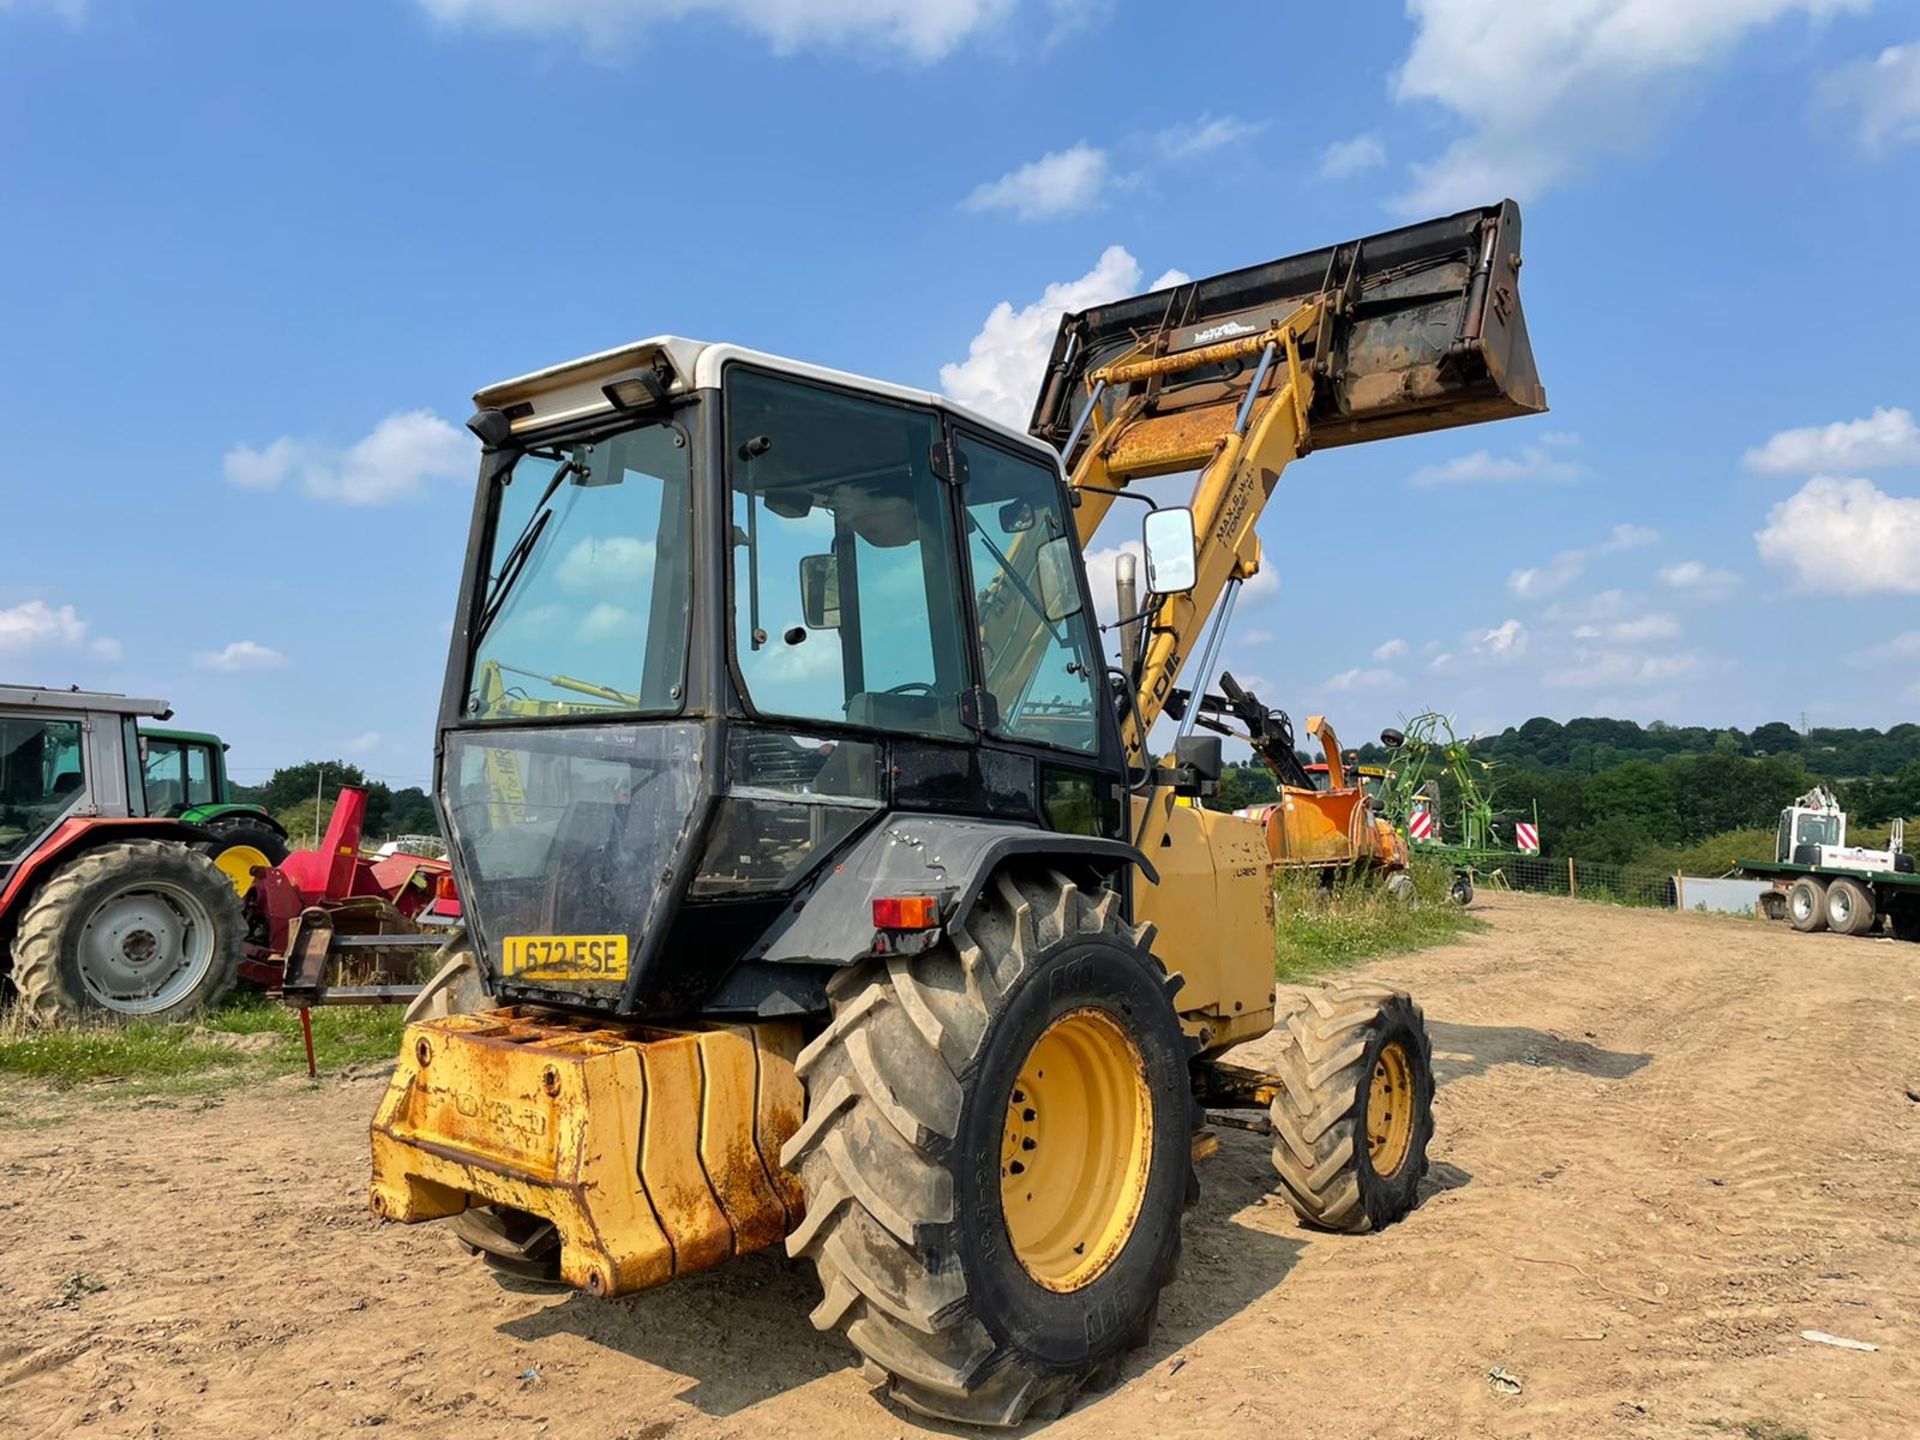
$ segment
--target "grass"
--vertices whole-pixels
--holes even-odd
[[[58,1091],[88,1086],[171,1095],[209,1093],[245,1083],[305,1072],[297,1011],[257,995],[241,995],[196,1021],[101,1023],[51,1030],[30,1027],[13,1014],[0,1019],[0,1075],[32,1079]],[[322,1074],[358,1063],[389,1060],[399,1051],[402,1006],[324,1008],[313,1012],[316,1060]]]
[[[1417,865],[1414,872],[1420,902],[1411,908],[1371,881],[1349,882],[1329,891],[1322,888],[1318,875],[1308,872],[1282,872],[1276,884],[1276,970],[1281,982],[1294,982],[1324,971],[1346,967],[1380,955],[1404,953],[1442,944],[1486,926],[1446,899],[1451,874],[1445,867]]]

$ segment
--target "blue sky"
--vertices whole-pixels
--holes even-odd
[[[1887,726],[1920,712],[1920,387],[1912,337],[1920,309],[1920,7],[1888,0],[1577,0],[1534,8],[1487,0],[1241,7],[1185,35],[1177,7],[1083,0],[358,0],[268,5],[197,0],[0,0],[0,657],[0,678],[170,696],[182,721],[223,730],[244,777],[318,753],[343,753],[398,784],[424,781],[475,456],[460,426],[477,385],[653,332],[726,339],[954,394],[1021,423],[1059,309],[1305,249],[1512,193],[1526,208],[1525,304],[1552,415],[1317,455],[1290,471],[1262,526],[1270,570],[1241,603],[1228,663],[1298,715],[1325,708],[1351,740],[1418,709],[1453,711],[1464,730],[1587,713],[1748,727],[1770,719]]]

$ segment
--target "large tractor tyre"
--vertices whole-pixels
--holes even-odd
[[[498,1008],[498,1002],[493,998],[465,930],[457,928],[434,953],[435,971],[408,1006],[404,1016],[405,1024]]]
[[[812,1315],[818,1329],[839,1329],[864,1356],[867,1376],[907,1409],[940,1420],[999,1427],[1062,1411],[1082,1386],[1112,1383],[1124,1354],[1145,1342],[1179,1254],[1180,1224],[1193,1176],[1190,1051],[1170,997],[1176,989],[1150,954],[1151,928],[1125,922],[1117,894],[1083,891],[1061,875],[996,876],[967,922],[926,953],[852,966],[829,985],[833,1021],[796,1062],[809,1096],[806,1118],[781,1155],[807,1189],[807,1216],[788,1240],[789,1254],[812,1260],[826,1296]]]
[[[1848,878],[1836,878],[1827,888],[1826,915],[1828,928],[1834,933],[1846,936],[1859,936],[1871,934],[1877,922],[1878,916],[1873,894],[1866,887]]]
[[[1794,881],[1788,891],[1787,914],[1793,928],[1803,933],[1815,933],[1825,930],[1828,924],[1826,886],[1818,880],[1803,877]]]
[[[1417,908],[1419,903],[1418,888],[1413,876],[1405,871],[1397,871],[1386,877],[1384,888],[1387,897],[1411,910]]]
[[[1415,1208],[1433,1129],[1431,1044],[1421,1010],[1406,993],[1380,985],[1327,985],[1295,995],[1276,1027],[1284,1046],[1276,1069],[1283,1082],[1271,1106],[1274,1165],[1297,1216],[1312,1227],[1343,1232],[1377,1231]]]
[[[58,867],[38,890],[22,914],[13,949],[13,980],[23,1013],[43,1025],[103,1014],[122,1019],[170,1019],[213,1008],[235,984],[247,927],[238,894],[214,862],[185,843],[148,839],[99,845]]]
[[[215,837],[200,847],[228,878],[237,893],[243,897],[252,889],[255,867],[277,867],[288,857],[289,850],[285,835],[262,817],[238,813],[229,813],[209,819],[201,826]]]

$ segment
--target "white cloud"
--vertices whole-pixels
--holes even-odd
[[[1362,691],[1374,691],[1393,688],[1401,683],[1400,677],[1388,668],[1363,668],[1355,667],[1339,673],[1322,682],[1320,690],[1327,693],[1350,693]]]
[[[388,415],[368,435],[341,451],[317,442],[285,435],[258,449],[242,443],[234,446],[222,460],[228,482],[245,489],[272,490],[297,477],[308,494],[316,498],[356,505],[379,505],[419,495],[432,480],[471,478],[477,447],[467,434],[425,409]]]
[[[1821,477],[1810,480],[1799,492],[1771,508],[1766,526],[1755,535],[1761,560],[1790,572],[1800,589],[1851,595],[1882,593],[1920,594],[1920,499],[1891,496],[1866,479]]]
[[[1173,161],[1189,159],[1251,138],[1265,128],[1263,123],[1249,122],[1230,116],[1216,117],[1204,114],[1195,120],[1166,128],[1155,136],[1155,147],[1163,159]]]
[[[1515,570],[1509,575],[1508,584],[1513,594],[1523,599],[1536,599],[1556,593],[1570,584],[1582,574],[1593,556],[1640,548],[1656,543],[1660,538],[1659,532],[1648,527],[1617,523],[1610,531],[1608,539],[1597,546],[1563,551],[1541,566]]]
[[[1080,142],[1067,150],[1049,153],[993,181],[977,186],[962,204],[965,209],[978,212],[1008,210],[1020,221],[1056,218],[1084,211],[1096,202],[1109,174],[1106,151]]]
[[[607,602],[602,602],[595,605],[582,620],[577,630],[577,639],[594,643],[617,638],[623,635],[641,635],[644,630],[644,617],[633,610]]]
[[[967,360],[941,366],[941,388],[954,400],[1022,431],[1030,419],[1048,357],[1063,313],[1077,311],[1141,292],[1183,283],[1190,277],[1177,270],[1169,270],[1148,286],[1141,286],[1142,267],[1125,248],[1109,245],[1090,272],[1073,280],[1049,284],[1037,300],[1016,311],[1009,300],[996,305],[970,343]]]
[[[1745,462],[1749,468],[1762,473],[1796,475],[1828,474],[1920,464],[1920,427],[1909,410],[1881,408],[1867,418],[1782,431],[1746,453]]]
[[[1573,633],[1576,639],[1626,645],[1639,644],[1647,641],[1677,638],[1680,633],[1680,626],[1673,616],[1662,613],[1650,613],[1636,618],[1598,625],[1587,625],[1576,627]]]
[[[1659,542],[1660,532],[1649,527],[1627,524],[1617,524],[1611,528],[1608,540],[1599,547],[1600,554],[1647,547]]]
[[[1456,114],[1467,132],[1430,163],[1415,165],[1413,185],[1396,203],[1409,213],[1437,213],[1505,194],[1527,199],[1569,177],[1591,160],[1636,149],[1657,135],[1677,101],[1701,84],[1700,73],[1725,58],[1755,32],[1792,14],[1817,19],[1870,8],[1872,0],[1574,0],[1518,5],[1504,0],[1408,0],[1408,12],[1417,27],[1415,40],[1395,79],[1395,97],[1403,102],[1431,102]]]
[[[123,649],[118,640],[94,635],[90,623],[81,617],[72,605],[51,606],[42,600],[34,599],[0,610],[0,658],[42,651],[83,651],[96,659],[112,662],[122,659]]]
[[[1518,619],[1510,618],[1498,626],[1471,634],[1467,639],[1476,653],[1499,660],[1515,659],[1526,651],[1529,636],[1526,628]]]
[[[1576,442],[1574,436],[1552,435],[1511,455],[1498,456],[1484,449],[1416,470],[1409,482],[1416,486],[1468,484],[1570,483],[1587,475],[1587,467],[1557,452]]]
[[[0,14],[11,9],[18,12],[46,11],[67,22],[76,24],[85,18],[88,10],[88,0],[0,0]]]
[[[1020,7],[1019,0],[417,0],[430,17],[450,25],[468,24],[491,29],[573,36],[603,48],[613,46],[653,25],[692,16],[715,16],[763,40],[781,55],[812,46],[827,48],[860,44],[897,53],[923,63],[940,59],[971,38],[999,26]],[[1076,8],[1074,0],[1054,0],[1044,8],[1069,21]]]
[[[1865,652],[1864,658],[1875,660],[1920,660],[1920,630],[1903,632],[1887,643],[1873,647]]]
[[[1405,639],[1393,638],[1377,646],[1372,652],[1372,658],[1378,662],[1386,662],[1405,657],[1410,651]]]
[[[1848,65],[1824,77],[1819,89],[1820,103],[1829,110],[1846,113],[1852,121],[1854,138],[1864,151],[1876,155],[1901,145],[1920,144],[1920,40],[1884,49],[1877,57]]]
[[[1596,651],[1575,651],[1573,665],[1548,671],[1543,678],[1544,684],[1557,688],[1597,688],[1605,686],[1640,687],[1668,683],[1700,670],[1699,658],[1689,655],[1642,656],[1630,652],[1602,650]]]
[[[1433,656],[1428,662],[1426,668],[1430,671],[1438,671],[1448,668],[1455,658],[1452,652],[1442,651]]]
[[[289,664],[288,658],[279,651],[251,640],[237,640],[217,651],[197,652],[192,656],[192,663],[199,668],[231,673],[283,668]]]
[[[1373,134],[1363,134],[1329,144],[1322,153],[1318,168],[1319,175],[1325,179],[1335,180],[1348,178],[1364,171],[1382,166],[1386,163],[1387,153],[1384,144]]]
[[[1739,577],[1728,570],[1711,568],[1701,561],[1684,561],[1661,569],[1658,573],[1661,583],[1671,589],[1704,596],[1722,596],[1739,586]]]
[[[575,593],[605,594],[611,592],[630,592],[651,586],[656,552],[655,543],[632,535],[587,536],[575,543],[561,561],[557,575],[558,585]]]
[[[383,742],[384,737],[380,731],[367,731],[347,742],[345,748],[349,753],[365,755],[376,751]]]
[[[1582,574],[1587,562],[1588,552],[1579,548],[1561,552],[1541,566],[1513,570],[1508,577],[1508,587],[1515,596],[1524,599],[1537,599],[1564,589]]]

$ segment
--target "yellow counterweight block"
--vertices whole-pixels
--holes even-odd
[[[542,1011],[511,1009],[418,1022],[407,1028],[399,1062],[372,1125],[371,1209],[385,1219],[410,1223],[452,1216],[479,1204],[511,1207],[551,1220],[561,1237],[561,1278],[597,1296],[637,1291],[780,1241],[803,1218],[804,1196],[796,1179],[778,1165],[781,1147],[802,1122],[806,1099],[792,1064],[802,1041],[796,1025],[763,1024],[682,1030],[603,1024]]]

